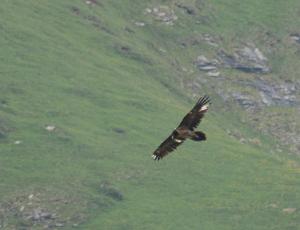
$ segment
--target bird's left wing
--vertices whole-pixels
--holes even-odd
[[[179,125],[179,127],[186,127],[192,130],[197,127],[204,115],[208,108],[210,101],[209,97],[207,96],[203,96],[198,100],[196,104],[193,108],[183,119]]]
[[[184,139],[176,139],[175,136],[176,135],[175,132],[177,131],[173,131],[173,132],[165,141],[161,143],[159,147],[154,151],[153,156],[154,160],[159,160],[165,156],[169,153],[176,149],[177,147],[178,146],[184,142]]]

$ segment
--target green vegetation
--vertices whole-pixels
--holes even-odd
[[[63,224],[63,229],[185,229],[290,229],[298,229],[300,225],[300,206],[299,159],[274,150],[275,141],[270,137],[259,134],[247,124],[240,122],[240,110],[225,112],[220,99],[205,86],[199,95],[209,94],[214,102],[200,127],[208,136],[208,141],[200,144],[189,141],[161,162],[153,162],[151,155],[154,150],[176,125],[195,102],[180,82],[193,77],[198,73],[185,74],[179,67],[194,68],[192,62],[202,49],[212,53],[214,49],[207,46],[183,49],[179,42],[190,35],[210,32],[224,36],[224,45],[230,50],[232,39],[261,39],[261,31],[269,30],[281,39],[288,33],[299,27],[299,19],[295,19],[300,3],[296,0],[291,0],[280,3],[276,1],[244,1],[232,0],[225,4],[215,0],[202,6],[200,1],[183,1],[194,6],[199,16],[189,16],[175,6],[175,1],[118,1],[100,1],[96,4],[78,0],[24,1],[5,1],[0,2],[0,47],[0,229],[42,229],[46,226]],[[178,18],[174,26],[166,26],[145,13],[145,8],[154,7],[161,4],[175,8]],[[262,144],[242,143],[227,133],[227,129],[234,129],[247,138],[259,138]],[[55,219],[32,220],[32,213],[39,208],[55,215]],[[295,65],[290,73],[294,78],[300,66]],[[275,77],[288,69],[278,67]],[[198,20],[208,19],[206,23],[192,23]],[[134,22],[144,22],[146,26],[136,26]],[[288,208],[297,208],[294,212],[282,211]],[[48,131],[46,126],[55,126],[54,130]],[[277,63],[275,56],[271,61]]]

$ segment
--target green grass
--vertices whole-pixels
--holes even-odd
[[[235,34],[246,34],[249,21],[252,29],[258,24],[271,29],[281,35],[287,30],[283,28],[294,15],[288,7],[268,1],[260,5],[260,1],[237,4],[237,0],[226,4],[215,1],[210,3],[212,21],[210,25],[189,24],[193,19],[179,11],[178,28],[165,26],[144,15],[144,8],[157,5],[158,0],[145,4],[139,1],[122,1],[122,4],[111,1],[101,1],[100,5],[92,7],[81,1],[2,1],[0,8],[1,30],[0,43],[1,47],[0,62],[0,130],[3,135],[0,140],[0,208],[18,199],[20,203],[15,203],[17,211],[22,203],[29,212],[34,207],[41,207],[58,214],[58,221],[65,222],[65,229],[71,229],[73,223],[79,223],[78,229],[296,229],[299,224],[299,210],[291,214],[282,213],[282,208],[300,208],[299,188],[299,160],[285,155],[272,152],[274,142],[271,138],[259,134],[248,125],[239,121],[240,110],[235,114],[223,112],[219,99],[212,93],[213,104],[200,128],[207,133],[208,141],[204,143],[194,143],[190,141],[162,161],[154,163],[151,157],[152,152],[171,131],[195,102],[189,98],[190,93],[183,90],[179,83],[184,74],[176,69],[172,63],[176,58],[184,67],[195,58],[201,48],[184,50],[178,46],[178,41],[192,33],[212,32],[228,34],[228,39]],[[0,224],[9,229],[14,227],[18,229],[27,224],[22,220],[20,212],[15,217],[13,210],[9,213],[0,212]],[[259,136],[263,146],[244,144],[226,134],[226,129],[237,129],[247,137]],[[109,190],[122,194],[123,200],[118,200],[100,187],[104,182],[109,184]],[[25,199],[32,193],[41,200],[30,207]],[[145,27],[135,27],[134,22],[139,20],[147,22]],[[48,125],[55,125],[56,129],[52,133],[44,129]],[[287,19],[282,21],[274,16],[278,11]],[[288,1],[292,9],[299,5],[298,1]],[[43,224],[35,224],[31,229],[42,229]],[[238,27],[235,21],[246,14]],[[269,13],[264,15],[262,10],[269,7]],[[131,28],[135,33],[126,32],[125,27]],[[166,49],[166,54],[159,53],[160,48]],[[200,95],[210,92],[204,88]],[[115,129],[121,129],[124,133],[117,133]],[[163,1],[167,6],[172,1]],[[80,11],[77,16],[74,7]],[[14,144],[19,139],[22,144]],[[58,199],[67,201],[56,203]]]

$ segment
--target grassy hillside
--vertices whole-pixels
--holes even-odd
[[[213,103],[200,128],[207,133],[208,141],[200,144],[189,141],[161,162],[154,162],[151,158],[152,152],[177,124],[196,101],[182,83],[198,74],[194,71],[189,74],[181,68],[193,69],[192,60],[203,51],[213,54],[215,50],[205,45],[193,48],[182,49],[179,44],[181,40],[194,34],[209,32],[225,36],[223,43],[230,50],[230,39],[241,39],[257,28],[268,28],[279,37],[299,27],[299,22],[293,21],[300,5],[296,0],[273,4],[273,1],[253,1],[249,3],[232,0],[225,4],[215,0],[205,4],[200,1],[182,1],[188,5],[193,5],[195,12],[194,16],[187,14],[185,8],[176,7],[176,1],[123,1],[119,4],[115,1],[36,1],[2,1],[0,8],[0,50],[0,229],[57,229],[220,229],[298,229],[300,204],[299,161],[297,157],[273,151],[277,141],[258,132],[247,123],[240,122],[241,110],[230,104],[224,105],[209,85],[204,85],[197,96],[207,94],[211,96]],[[168,25],[149,14],[145,13],[145,8],[152,8],[158,5],[166,5],[175,12],[178,18],[173,25]],[[236,130],[247,139],[259,138],[261,143],[242,142],[228,134],[228,130]]]

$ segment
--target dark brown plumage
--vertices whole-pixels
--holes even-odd
[[[208,96],[204,96],[199,99],[196,104],[192,109],[183,119],[179,125],[164,142],[161,143],[158,148],[154,151],[153,156],[154,160],[159,160],[174,150],[180,145],[188,138],[195,141],[201,141],[206,140],[206,136],[203,132],[199,131],[195,131],[195,129],[199,124],[205,113],[208,109],[208,106],[210,101]]]

